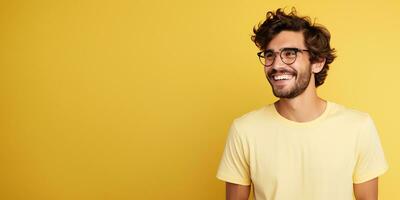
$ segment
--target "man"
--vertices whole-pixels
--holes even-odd
[[[260,200],[352,200],[354,195],[357,200],[376,200],[378,195],[378,177],[388,170],[388,165],[383,152],[375,125],[369,114],[348,108],[330,101],[322,99],[317,95],[316,88],[324,83],[330,65],[335,58],[334,51],[330,46],[330,34],[327,29],[322,26],[311,23],[310,17],[298,17],[294,8],[288,15],[283,10],[279,9],[274,12],[268,12],[265,21],[255,29],[252,39],[261,51],[258,55],[264,67],[266,77],[272,88],[274,95],[280,99],[273,103],[247,113],[235,119],[231,125],[217,174],[217,178],[226,182],[226,195],[228,200],[248,199],[252,184],[255,199]]]

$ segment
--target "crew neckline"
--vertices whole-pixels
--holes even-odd
[[[309,126],[314,124],[322,120],[327,116],[330,111],[332,106],[332,102],[326,100],[326,106],[323,112],[319,116],[312,120],[305,122],[298,122],[290,120],[282,116],[277,110],[274,104],[275,103],[273,103],[269,105],[271,108],[273,112],[273,114],[277,120],[284,123],[289,125],[302,126]]]

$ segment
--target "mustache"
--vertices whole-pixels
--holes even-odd
[[[272,69],[268,72],[268,76],[271,77],[276,74],[279,73],[279,74],[284,73],[291,74],[295,76],[297,75],[297,72],[293,70],[289,70],[283,69],[280,70]]]

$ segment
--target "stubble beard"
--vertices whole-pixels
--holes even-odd
[[[311,66],[309,66],[307,71],[306,71],[302,73],[298,73],[293,77],[295,80],[295,84],[288,89],[284,88],[276,88],[271,82],[269,78],[267,78],[272,88],[273,93],[275,97],[282,98],[286,98],[291,99],[296,97],[304,92],[308,86],[310,82],[311,76]],[[271,75],[270,78],[272,78]]]

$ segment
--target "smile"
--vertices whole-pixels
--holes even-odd
[[[281,80],[289,80],[293,78],[294,76],[290,74],[282,74],[280,75],[273,75],[273,79],[276,81]]]

